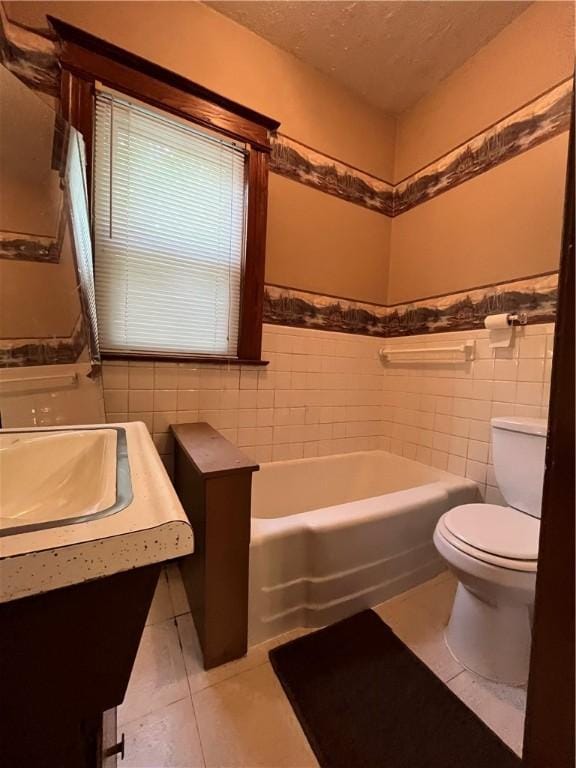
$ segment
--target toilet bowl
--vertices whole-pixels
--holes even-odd
[[[511,505],[472,504],[455,507],[440,518],[434,533],[434,545],[459,582],[445,638],[452,655],[466,668],[488,679],[520,686],[527,681],[530,655],[532,615],[536,580],[545,444],[546,422],[539,419],[500,418],[491,420],[495,473],[504,497]]]

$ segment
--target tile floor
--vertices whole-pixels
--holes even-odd
[[[299,630],[251,648],[246,658],[209,671],[203,670],[195,630],[177,570],[171,565],[161,577],[145,630],[125,701],[118,711],[118,728],[126,737],[126,757],[120,765],[124,768],[302,768],[318,765],[268,661],[267,653],[270,648],[307,631]],[[443,629],[448,619],[455,588],[453,577],[446,573],[378,606],[376,611],[443,681],[517,752],[521,751],[525,701],[525,690],[487,682],[466,671],[452,658],[443,641]]]

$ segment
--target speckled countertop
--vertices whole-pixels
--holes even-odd
[[[0,602],[5,602],[98,578],[154,563],[166,561],[192,553],[194,549],[193,531],[144,424],[139,422],[104,426],[120,426],[126,430],[133,494],[133,500],[127,507],[109,516],[70,525],[0,537]],[[50,427],[43,431],[55,432],[57,428]],[[88,425],[77,429],[95,427]]]

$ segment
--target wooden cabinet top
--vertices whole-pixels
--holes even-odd
[[[253,472],[259,470],[259,465],[243,453],[233,444],[207,423],[198,422],[174,425],[170,426],[176,441],[182,450],[194,465],[200,475],[206,478],[239,472]]]

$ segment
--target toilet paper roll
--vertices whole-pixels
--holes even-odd
[[[507,329],[511,327],[507,312],[502,314],[490,315],[485,318],[484,324],[486,329],[493,330]]]
[[[514,327],[509,323],[508,314],[503,314],[491,315],[486,317],[484,323],[486,328],[490,330],[490,339],[489,344],[490,348],[496,348],[509,347],[512,342]]]

